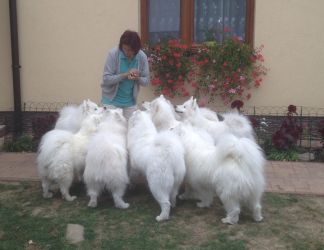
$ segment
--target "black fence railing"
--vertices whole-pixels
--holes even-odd
[[[30,134],[34,136],[35,131],[40,130],[34,127],[37,126],[41,127],[43,132],[46,130],[46,125],[49,129],[53,128],[59,111],[65,106],[73,103],[56,102],[52,103],[36,102],[25,102],[23,105],[22,118],[23,134]],[[287,114],[287,107],[281,106],[265,107],[247,106],[242,109],[242,113],[248,116],[253,120],[256,121],[255,131],[259,143],[261,144],[268,140],[271,140],[272,136],[280,127]],[[322,147],[321,136],[319,132],[319,127],[320,121],[324,120],[324,108],[297,106],[297,112],[296,119],[303,129],[302,134],[298,142],[298,146],[302,147],[307,150],[311,151]],[[13,112],[0,112],[0,124],[6,125],[6,132],[12,133],[15,127]],[[221,106],[216,108],[217,113],[221,113],[232,111],[227,107],[223,107]],[[46,124],[45,128],[40,122]]]
[[[76,103],[62,102],[55,102],[51,103],[39,102],[24,102],[23,107],[23,111],[28,112],[56,112],[60,111],[63,107],[69,105],[74,104]]]

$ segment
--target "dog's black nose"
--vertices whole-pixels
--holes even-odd
[[[105,110],[107,110],[107,107],[105,106],[102,108]]]

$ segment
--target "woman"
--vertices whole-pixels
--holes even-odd
[[[126,30],[120,38],[119,47],[117,48],[113,48],[108,54],[104,68],[102,88],[102,104],[105,106],[122,108],[125,117],[127,120],[137,108],[136,104],[140,86],[148,86],[150,82],[150,75],[148,61],[147,57],[141,49],[141,41],[137,32]]]

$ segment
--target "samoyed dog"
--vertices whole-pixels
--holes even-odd
[[[170,101],[166,99],[163,95],[161,95],[155,99],[151,102],[144,102],[143,106],[150,114],[152,120],[158,131],[169,130],[173,132],[172,130],[182,122],[176,119],[178,118],[173,106]],[[196,133],[204,139],[213,143],[213,138],[204,130],[197,127],[195,127],[194,130],[195,134]]]
[[[88,152],[86,158],[86,164],[84,174],[84,179],[90,199],[88,207],[97,207],[97,198],[104,189],[109,190],[112,194],[113,199],[116,207],[124,209],[128,208],[129,204],[124,202],[122,198],[124,194],[129,181],[127,173],[127,150],[126,145],[127,127],[127,123],[122,113],[122,109],[109,109],[105,112],[106,116],[103,121],[99,126],[98,131],[93,137],[90,142]]]
[[[185,149],[186,177],[185,182],[191,187],[181,196],[183,199],[190,198],[197,198],[202,201],[196,204],[199,207],[207,207],[212,204],[214,196],[217,195],[223,204],[226,211],[226,217],[222,219],[222,223],[234,224],[239,221],[239,217],[241,205],[247,205],[251,210],[255,221],[260,221],[263,219],[261,211],[261,198],[264,191],[265,181],[263,172],[265,161],[262,151],[254,141],[247,138],[238,138],[231,134],[225,134],[220,137],[216,145],[205,140],[195,132],[193,128],[189,125],[182,124],[173,129],[180,137]]]
[[[177,194],[185,175],[184,150],[182,145],[178,138],[168,131],[163,131],[158,133],[148,113],[144,111],[136,110],[129,120],[128,129],[128,146],[130,161],[130,167],[142,173],[146,178],[150,190],[155,199],[159,204],[161,208],[161,213],[156,217],[156,221],[160,221],[169,219],[170,210],[170,206],[175,206]]]
[[[175,127],[180,123],[177,119],[178,118],[179,118],[174,109],[173,106],[170,101],[166,99],[163,95],[160,95],[160,96],[154,99],[153,101],[149,102],[145,101],[142,105],[150,114],[152,120],[158,131],[171,129]]]
[[[216,142],[221,135],[225,133],[230,133],[240,138],[248,138],[252,140],[255,140],[253,128],[249,120],[245,116],[238,113],[227,113],[222,115],[225,120],[217,122],[218,121],[209,119],[208,120],[197,104],[197,100],[192,97],[181,105],[176,105],[175,111],[181,116],[183,120],[189,121],[193,126],[198,127],[204,129],[211,134]],[[209,113],[213,111],[210,110]]]
[[[53,194],[49,190],[51,184],[58,184],[63,198],[68,201],[73,201],[77,196],[70,196],[69,189],[74,179],[81,180],[85,164],[85,159],[88,147],[89,138],[95,133],[102,119],[102,114],[90,114],[82,121],[80,130],[74,134],[68,131],[55,129],[48,132],[42,137],[38,151],[37,162],[38,173],[41,179],[44,198],[51,198]]]
[[[70,132],[75,133],[80,129],[81,124],[83,120],[88,114],[99,113],[103,112],[103,108],[98,106],[97,104],[87,99],[82,102],[79,106],[74,105],[70,105],[66,106],[60,111],[59,116],[54,129],[58,129],[70,131]]]

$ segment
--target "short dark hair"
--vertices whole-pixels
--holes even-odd
[[[141,48],[142,48],[141,41],[141,40],[137,32],[129,30],[127,30],[121,35],[119,45],[119,49],[122,50],[122,45],[125,45],[130,46],[133,51],[134,51],[136,55]]]

